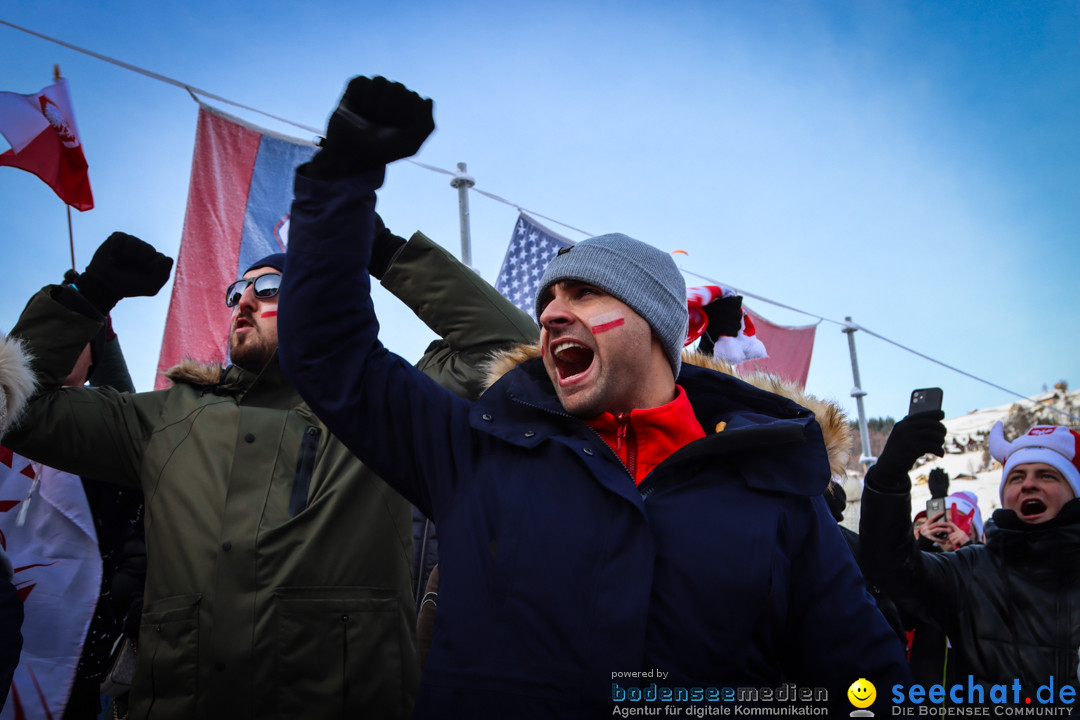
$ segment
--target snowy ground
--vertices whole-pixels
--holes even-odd
[[[973,411],[967,415],[944,420],[948,432],[946,440],[946,455],[942,458],[926,455],[910,473],[912,480],[912,515],[924,508],[930,496],[927,480],[928,473],[935,467],[942,467],[950,477],[949,492],[972,491],[977,497],[984,522],[990,518],[994,510],[1000,508],[999,487],[1001,476],[1001,465],[990,458],[990,468],[985,468],[986,437],[994,423],[1007,417],[1015,404],[1010,403],[992,408]],[[862,479],[856,476],[847,478],[845,482],[848,504],[842,524],[857,532],[858,528]],[[1080,404],[1080,389],[1065,393],[1050,392],[1031,398],[1039,402],[1049,403],[1057,407]],[[1069,418],[1056,414],[1050,422],[1057,424],[1068,424]]]

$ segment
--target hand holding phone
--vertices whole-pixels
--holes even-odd
[[[945,498],[930,498],[926,504],[927,525],[934,524],[945,520]],[[940,540],[944,539],[948,536],[948,532],[936,532],[931,534],[935,539]]]
[[[907,474],[924,454],[931,453],[940,457],[944,455],[944,441],[947,431],[941,420],[940,410],[942,391],[938,388],[913,390],[909,407],[909,414],[894,425],[875,467],[872,486],[887,492],[908,492],[910,488],[910,479]]]

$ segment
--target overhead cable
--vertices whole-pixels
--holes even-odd
[[[34,31],[0,19],[0,24],[159,81],[186,90],[197,102],[201,102],[197,95],[249,111],[318,135],[322,134],[322,130],[275,115],[221,96],[169,77]],[[844,327],[854,326],[870,335],[945,368],[1004,392],[1079,421],[1080,418],[1065,411],[1032,399],[1022,394],[981,378],[898,343],[855,323],[842,322],[809,312],[751,293],[728,284],[726,286],[745,296],[779,307]],[[572,230],[588,237],[593,234],[531,210],[474,186],[472,190],[498,202]],[[454,177],[459,173],[406,158],[407,162],[427,170]],[[685,273],[717,285],[724,284],[681,267]]]

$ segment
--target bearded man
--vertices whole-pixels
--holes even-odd
[[[103,243],[74,287],[48,286],[32,298],[12,332],[30,352],[40,386],[19,423],[2,442],[20,454],[61,470],[140,487],[145,498],[147,574],[130,708],[131,718],[238,718],[409,717],[419,677],[411,584],[412,557],[411,506],[358,461],[330,432],[284,377],[278,363],[277,310],[285,255],[276,253],[256,262],[225,290],[223,309],[232,308],[229,343],[232,363],[225,367],[185,362],[168,372],[172,388],[132,395],[105,388],[61,388],[75,360],[120,298],[155,294],[168,279],[172,261],[138,238],[116,232]],[[535,336],[526,316],[493,291],[480,289],[473,273],[417,232],[408,243],[384,232],[381,269],[386,286],[413,307],[444,341],[433,343],[420,366],[440,383],[464,395],[480,379],[475,367],[491,350]]]

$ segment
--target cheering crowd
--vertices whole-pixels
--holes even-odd
[[[1065,427],[1038,426],[1010,442],[996,426],[989,449],[1002,466],[1001,508],[985,525],[950,511],[913,529],[908,471],[922,455],[944,453],[944,414],[925,411],[900,420],[865,480],[859,538],[848,546],[830,507],[830,480],[841,470],[847,426],[837,408],[769,378],[742,379],[685,346],[688,321],[685,283],[669,254],[620,233],[596,236],[557,253],[543,273],[532,320],[426,236],[397,237],[374,212],[387,163],[415,154],[434,128],[432,101],[382,77],[351,80],[313,160],[297,169],[288,252],[256,260],[225,292],[231,362],[225,366],[179,365],[167,390],[135,393],[99,379],[104,353],[98,338],[114,305],[126,298],[154,295],[167,282],[173,262],[137,237],[115,232],[101,245],[83,274],[35,294],[0,347],[0,445],[45,467],[137,491],[136,521],[99,550],[109,569],[101,584],[112,610],[109,634],[129,640],[134,673],[112,701],[111,714],[135,718],[606,718],[629,704],[719,705],[726,689],[797,687],[831,717],[922,704],[935,683],[948,704],[1024,703],[1024,697],[1068,710],[1076,706],[1080,602],[1080,435]],[[371,277],[382,282],[440,337],[415,365],[382,346],[370,291]],[[0,700],[18,663],[22,623],[48,621],[24,617],[7,558],[0,555]],[[83,690],[113,675],[101,660],[83,669]],[[73,694],[64,717],[95,717]],[[434,559],[433,534],[438,538],[437,570],[422,574],[416,558]],[[98,526],[123,515],[112,505],[96,510]]]

